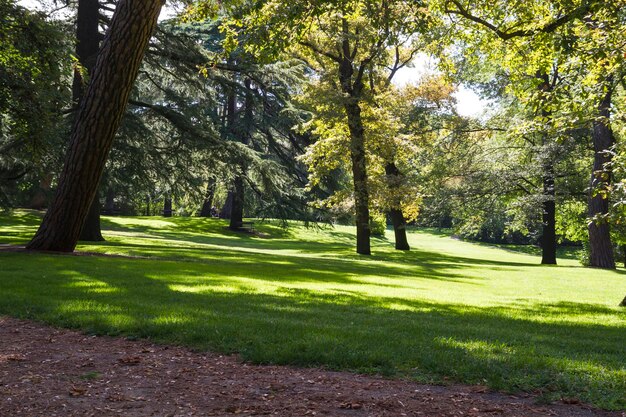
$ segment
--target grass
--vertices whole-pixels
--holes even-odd
[[[351,227],[317,230],[293,224],[288,230],[267,223],[255,225],[266,238],[226,231],[224,221],[210,219],[105,217],[104,223],[106,243],[78,245],[80,251],[133,256],[138,258],[13,253],[0,251],[0,314],[29,318],[97,334],[110,334],[185,345],[197,349],[239,354],[251,362],[316,366],[408,378],[423,382],[443,383],[450,381],[487,385],[506,392],[535,392],[545,399],[575,398],[605,409],[626,409],[626,310],[616,307],[626,294],[626,273],[582,268],[572,259],[562,259],[558,267],[539,267],[537,256],[455,240],[444,234],[416,230],[408,236],[413,249],[410,253],[393,251],[392,239],[373,239],[373,257],[360,257],[353,252],[354,236]],[[25,243],[34,231],[40,218],[34,212],[19,212],[0,218],[0,243]]]

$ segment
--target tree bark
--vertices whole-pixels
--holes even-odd
[[[249,145],[249,135],[252,128],[253,108],[253,101],[251,91],[251,81],[246,78],[245,83],[246,91],[244,119],[241,122],[241,126],[237,126],[235,115],[235,106],[236,96],[233,90],[231,94],[232,104],[229,104],[229,116],[229,129],[232,135],[238,138],[241,143],[245,145]],[[239,171],[234,180],[232,195],[233,196],[231,209],[229,229],[238,230],[243,226],[243,214],[245,199],[245,193],[244,180],[247,169],[246,163],[242,162],[239,167]]]
[[[547,133],[543,133],[541,138],[543,147],[542,154],[543,159],[542,168],[543,199],[542,204],[542,234],[540,240],[542,251],[542,257],[541,264],[557,265],[556,252],[557,243],[556,240],[556,199],[554,164],[555,155],[549,146],[550,140]],[[541,80],[539,87],[542,107],[541,111],[541,115],[546,121],[551,120],[552,116],[551,111],[547,110],[547,103],[548,95],[552,90],[552,86],[550,82],[550,77],[547,73],[539,71],[536,76]]]
[[[606,190],[610,186],[611,172],[607,165],[613,158],[606,152],[616,143],[610,125],[610,111],[612,96],[612,91],[610,85],[598,107],[598,115],[600,119],[593,121],[594,164],[590,184],[590,194],[588,200],[588,215],[592,219],[588,226],[590,250],[590,266],[594,267],[616,269],[613,251],[613,245],[611,241],[609,224],[605,220],[593,221],[598,216],[605,216],[609,210],[609,199],[599,193],[594,196],[594,192]]]
[[[350,136],[350,153],[352,165],[356,221],[357,245],[356,251],[360,254],[365,255],[371,255],[370,240],[369,209],[369,192],[367,183],[368,179],[367,174],[364,130],[361,115],[361,108],[356,100],[349,99],[345,105],[345,109],[348,121]]]
[[[164,199],[164,203],[163,216],[166,217],[172,217],[172,201],[171,197],[167,197]]]
[[[406,222],[398,201],[394,201],[393,204],[393,208],[388,212],[391,219],[394,230],[395,240],[395,250],[410,250],[410,247],[408,243],[406,231]],[[397,186],[397,185],[400,180],[401,174],[395,163],[391,162],[385,166],[385,171],[388,178],[388,186],[393,187]]]
[[[205,198],[200,214],[200,217],[213,217],[213,202],[215,194],[216,183],[214,178],[210,178],[207,186]]]
[[[83,68],[75,68],[74,72],[73,87],[73,100],[75,105],[79,105],[84,93],[89,78],[92,76],[100,46],[99,15],[100,9],[98,0],[79,0],[77,14],[77,41],[76,52],[79,63]],[[101,231],[100,216],[100,202],[97,196],[93,200],[82,228],[80,240],[87,241],[104,241]],[[87,79],[84,76],[86,71]]]
[[[162,5],[162,0],[120,0],[112,17],[111,24],[103,42],[89,85],[81,103],[78,114],[71,133],[68,152],[55,196],[35,236],[26,247],[31,250],[48,250],[70,252],[74,250],[91,203],[97,191],[107,157],[124,112],[146,48],[157,21]]]
[[[243,221],[244,192],[244,181],[242,176],[238,175],[234,180],[232,192],[232,202],[230,210],[230,221],[229,228],[234,230],[238,230],[242,227]]]
[[[556,236],[556,217],[554,169],[552,164],[546,164],[543,169],[543,195],[544,199],[542,204],[543,212],[542,219],[543,221],[541,243],[542,249],[542,259],[541,264],[557,265],[556,251],[557,247]]]
[[[100,215],[100,202],[97,193],[90,207],[89,211],[84,223],[79,240],[84,241],[96,242],[105,241],[103,237],[101,232]]]

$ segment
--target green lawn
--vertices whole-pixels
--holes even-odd
[[[460,381],[512,392],[533,391],[548,400],[571,396],[607,409],[626,409],[626,309],[616,307],[626,294],[625,271],[607,271],[581,268],[574,259],[562,260],[560,267],[539,267],[537,256],[454,240],[444,234],[415,231],[409,237],[413,250],[409,253],[394,252],[392,239],[374,239],[372,257],[360,257],[354,253],[352,227],[317,230],[295,225],[285,230],[276,225],[256,223],[264,238],[227,232],[223,221],[210,219],[109,217],[104,220],[106,243],[80,245],[77,250],[138,257],[65,256],[0,252],[0,314],[29,318],[100,334],[124,335],[222,352],[238,352],[246,361],[315,366],[412,378],[424,382]],[[0,218],[0,243],[26,243],[39,221],[37,214],[18,212]]]

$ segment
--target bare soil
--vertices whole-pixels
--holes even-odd
[[[120,338],[90,336],[73,331],[58,329],[28,321],[0,317],[0,417],[23,416],[229,416],[233,415],[314,416],[517,416],[521,417],[548,416],[578,417],[595,416],[626,417],[626,412],[605,412],[577,403],[573,399],[550,405],[538,405],[536,396],[524,395],[514,396],[491,392],[483,386],[438,386],[422,385],[403,380],[394,380],[319,369],[304,369],[281,366],[258,366],[245,363],[234,356],[195,352],[182,347],[158,345],[144,341],[132,341]]]

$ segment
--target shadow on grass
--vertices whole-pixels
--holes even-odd
[[[576,315],[607,315],[626,318],[619,310],[594,305],[567,303],[481,308],[384,297],[368,297],[347,291],[335,294],[323,294],[303,289],[281,288],[271,293],[254,293],[251,288],[234,283],[219,271],[208,276],[204,265],[161,262],[156,266],[149,261],[91,257],[73,257],[71,264],[63,257],[31,254],[24,268],[24,254],[1,254],[6,273],[0,274],[0,313],[40,320],[93,333],[145,338],[227,353],[237,352],[252,362],[315,366],[405,376],[422,381],[440,381],[445,377],[468,383],[485,383],[493,388],[510,391],[540,391],[548,398],[575,397],[602,407],[617,409],[626,407],[626,343],[624,326],[575,323]],[[538,314],[555,320],[537,321]],[[338,276],[329,272],[328,279],[339,280]]]

